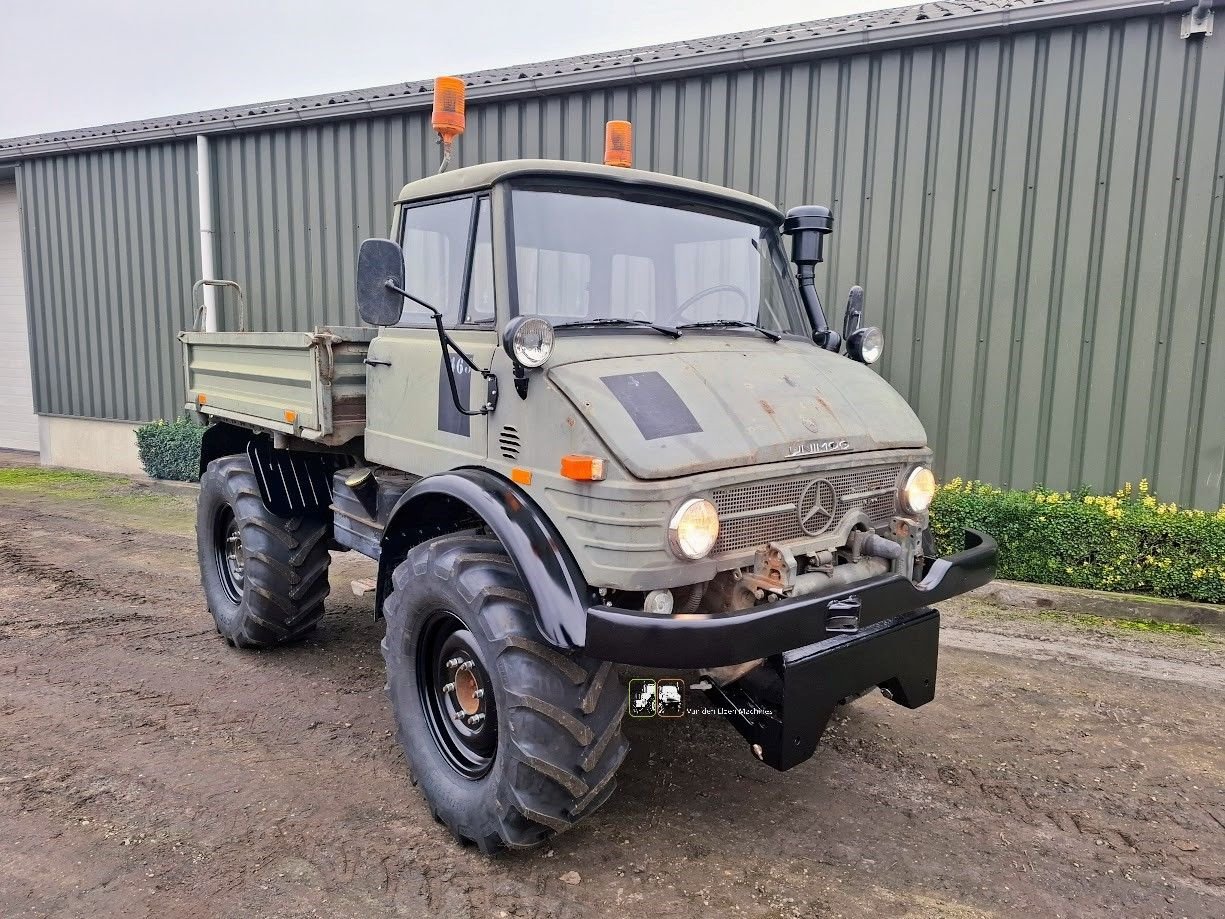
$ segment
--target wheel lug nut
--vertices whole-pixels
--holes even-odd
[[[463,721],[466,717],[465,713],[461,710],[454,713],[452,717],[456,721]]]
[[[448,660],[447,660],[444,666],[448,669],[453,669],[459,667],[463,663],[462,659],[458,658],[453,658]]]
[[[468,718],[467,724],[471,727],[476,727],[484,721],[485,717],[484,713],[476,713]]]
[[[451,693],[455,691],[456,686],[454,682],[449,682],[442,687],[443,693]]]
[[[468,671],[472,670],[474,666],[474,662],[470,660],[461,663],[458,667],[458,671]]]
[[[478,699],[482,699],[485,694],[485,689],[476,689],[473,694],[474,698]]]

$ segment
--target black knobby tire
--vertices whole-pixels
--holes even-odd
[[[531,602],[514,567],[498,540],[462,533],[415,547],[394,571],[394,590],[385,603],[386,635],[382,644],[399,741],[434,816],[462,842],[473,842],[487,855],[505,847],[537,846],[594,812],[614,792],[616,772],[629,749],[620,728],[626,704],[618,673],[611,664],[551,648],[537,629]],[[470,742],[493,743],[492,751],[457,748],[447,737],[445,711],[440,719],[438,698],[451,699],[437,682],[438,667],[429,656],[436,645],[451,662],[471,655],[474,673],[489,684],[481,706],[496,733]],[[451,628],[452,639],[438,641]]]
[[[313,628],[324,613],[324,600],[328,593],[328,526],[326,521],[310,517],[281,518],[269,512],[262,500],[248,456],[239,454],[211,462],[201,479],[201,492],[197,510],[197,549],[205,597],[219,633],[236,647],[259,648],[295,641]]]

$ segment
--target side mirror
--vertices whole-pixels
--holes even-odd
[[[368,324],[378,326],[391,326],[399,321],[403,312],[404,300],[402,294],[388,286],[388,280],[397,288],[403,288],[405,279],[403,253],[399,245],[389,239],[374,238],[363,240],[359,250],[356,289],[358,311],[362,320]]]

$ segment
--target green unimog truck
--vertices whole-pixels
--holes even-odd
[[[405,755],[436,819],[483,851],[537,845],[593,813],[609,796],[628,747],[621,727],[630,705],[621,679],[627,667],[691,675],[768,765],[787,770],[811,756],[835,706],[875,687],[910,709],[934,698],[941,601],[991,580],[997,547],[986,534],[967,532],[964,552],[936,559],[925,536],[934,485],[924,428],[902,398],[870,367],[884,348],[881,331],[863,325],[861,290],[853,289],[840,331],[830,328],[812,280],[833,220],[825,207],[796,208],[785,216],[766,201],[726,188],[628,168],[531,159],[447,171],[406,185],[394,204],[391,237],[362,243],[355,301],[364,326],[299,332],[185,332],[183,337],[189,405],[205,420],[197,539],[203,587],[219,633],[240,649],[274,646],[309,633],[322,616],[331,551],[354,550],[375,560],[375,613],[384,619],[388,689]]]

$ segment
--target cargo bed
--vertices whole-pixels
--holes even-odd
[[[366,422],[366,379],[364,359],[377,329],[353,327],[318,327],[312,332],[181,332],[188,408],[212,417],[226,419],[255,428],[286,434],[328,445],[340,445],[363,435]]]

